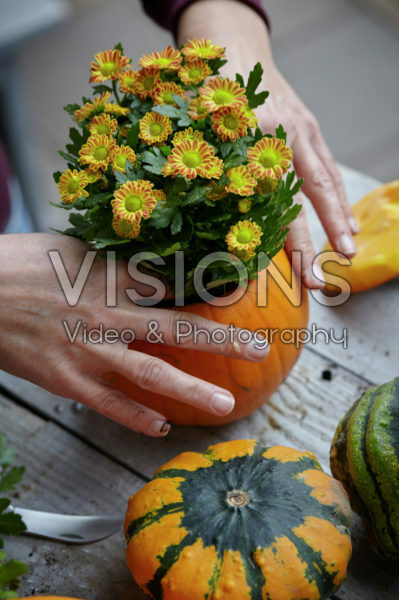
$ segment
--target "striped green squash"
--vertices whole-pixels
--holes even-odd
[[[340,482],[325,474],[313,454],[284,447],[264,448],[254,440],[237,440],[212,446],[204,453],[187,452],[179,455],[158,469],[151,481],[130,498],[125,523],[128,565],[138,585],[152,598],[170,600],[326,600],[344,580],[351,553],[350,528],[351,509],[346,493]]]
[[[399,559],[399,377],[393,381],[367,390],[346,414],[337,429],[331,448],[331,469],[334,476],[342,482],[350,496],[352,507],[362,518],[374,549],[385,558]]]

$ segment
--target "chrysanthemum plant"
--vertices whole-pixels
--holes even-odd
[[[219,76],[219,69],[225,64],[224,49],[204,39],[193,39],[176,51],[170,46],[161,52],[143,56],[138,63],[139,70],[133,70],[119,43],[113,50],[98,53],[91,65],[90,82],[95,84],[93,100],[83,97],[83,106],[72,104],[64,107],[78,125],[70,129],[71,141],[60,154],[68,162],[68,170],[53,174],[63,202],[55,206],[77,210],[69,218],[72,227],[62,232],[82,239],[98,250],[113,250],[117,259],[128,259],[137,253],[148,252],[161,257],[156,264],[149,259],[143,263],[144,267],[164,276],[174,288],[175,278],[175,252],[184,251],[184,295],[187,301],[195,299],[194,273],[201,260],[210,253],[219,252],[224,259],[214,261],[202,273],[205,288],[212,288],[212,293],[225,293],[226,285],[239,281],[235,263],[240,259],[245,266],[249,279],[253,278],[284,245],[289,225],[301,208],[292,201],[301,184],[290,167],[293,152],[286,145],[286,135],[281,124],[273,135],[260,131],[254,109],[265,102],[269,92],[256,93],[263,74],[259,62],[248,76],[247,85],[238,73],[235,81]],[[228,252],[231,260],[224,260]]]

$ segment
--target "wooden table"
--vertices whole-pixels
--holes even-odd
[[[70,401],[59,398],[31,384],[0,371],[0,427],[17,450],[19,463],[26,465],[27,471],[14,502],[22,506],[44,510],[88,514],[125,512],[127,498],[147,481],[156,467],[179,452],[187,450],[203,450],[210,444],[231,439],[256,437],[265,445],[282,444],[313,451],[327,470],[330,443],[339,420],[363,390],[372,384],[381,383],[398,375],[399,305],[399,278],[381,287],[355,296],[342,306],[334,309],[323,307],[312,299],[310,323],[325,328],[334,327],[338,338],[344,327],[348,328],[348,348],[318,340],[317,344],[306,346],[288,379],[265,405],[253,415],[237,423],[219,428],[174,428],[166,439],[154,440],[136,434]],[[87,546],[71,546],[22,536],[6,541],[9,554],[26,561],[31,566],[20,590],[22,595],[51,592],[93,600],[142,600],[143,596],[132,581],[124,560],[124,540],[122,534],[116,534],[106,540]],[[399,576],[396,566],[388,566],[371,552],[359,520],[355,516],[353,531],[354,553],[346,583],[333,598],[343,600],[397,600],[399,593]],[[347,190],[353,203],[379,183],[343,167]],[[323,246],[323,234],[314,216],[310,214],[311,227],[318,249]]]

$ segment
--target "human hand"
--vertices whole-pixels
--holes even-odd
[[[230,392],[212,384],[189,375],[161,360],[128,348],[126,343],[87,343],[79,333],[73,343],[69,340],[63,320],[71,333],[80,319],[88,332],[102,324],[104,330],[115,329],[119,332],[129,329],[134,331],[137,339],[145,339],[150,321],[157,322],[166,344],[176,345],[175,330],[177,321],[183,319],[209,331],[228,327],[186,312],[139,306],[130,301],[124,290],[133,288],[144,296],[149,294],[128,276],[125,262],[118,262],[116,276],[118,284],[117,307],[107,307],[105,299],[106,277],[106,261],[95,259],[78,303],[74,307],[68,304],[48,254],[49,250],[58,250],[71,283],[75,281],[88,247],[83,242],[71,237],[45,234],[0,235],[0,368],[37,384],[53,393],[73,399],[134,430],[154,437],[166,435],[170,427],[164,415],[140,404],[140,398],[133,400],[110,386],[100,376],[109,370],[119,373],[139,386],[193,405],[202,410],[220,415],[228,414],[234,408],[234,399]],[[185,340],[185,347],[257,361],[265,360],[269,347],[259,351],[255,345],[238,343],[208,344],[201,335],[202,341]]]
[[[267,28],[263,20],[252,8],[237,0],[198,0],[186,8],[179,21],[178,34],[179,44],[194,37],[205,37],[227,48],[229,63],[223,68],[222,75],[234,79],[237,72],[244,74],[249,72],[258,61],[264,69],[263,88],[271,92],[266,104],[258,109],[257,114],[262,131],[273,132],[281,122],[287,132],[287,143],[293,150],[295,168],[298,176],[304,179],[303,190],[313,205],[334,249],[351,258],[357,250],[352,236],[359,231],[345,192],[341,176],[333,158],[323,138],[316,118],[304,104],[278,70],[273,60]],[[316,253],[311,240],[304,209],[290,226],[286,244],[287,251],[300,250],[302,254],[302,277],[306,285],[311,288],[324,287],[324,281],[314,275],[312,266]],[[299,193],[296,197],[297,202],[303,204],[303,196]]]

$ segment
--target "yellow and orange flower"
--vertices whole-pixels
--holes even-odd
[[[111,202],[113,211],[114,223],[123,219],[130,224],[134,224],[138,228],[142,219],[148,219],[150,215],[157,203],[157,199],[154,195],[153,190],[153,183],[147,180],[137,180],[133,181],[128,181],[122,185],[119,189],[114,192],[114,197]]]
[[[179,70],[181,63],[182,57],[180,51],[175,49],[170,45],[161,52],[154,51],[151,55],[146,54],[141,57],[139,61],[139,65],[146,68],[152,68],[174,70]]]
[[[99,169],[106,170],[112,159],[112,156],[116,146],[115,140],[105,135],[95,135],[89,137],[86,143],[82,147],[79,152],[80,159],[79,159],[82,164],[87,164],[91,170],[95,171]]]
[[[171,122],[168,116],[162,115],[156,112],[149,112],[140,120],[139,127],[140,129],[139,136],[143,141],[149,144],[156,144],[165,141],[172,132]]]
[[[88,183],[94,183],[101,179],[103,175],[101,171],[102,170],[92,170],[88,168],[87,167],[84,171],[86,174],[88,179]]]
[[[129,107],[123,107],[118,104],[114,103],[110,103],[106,105],[105,106],[105,111],[107,114],[111,114],[117,116],[126,116],[129,112],[130,111]]]
[[[212,114],[213,129],[218,136],[223,141],[234,141],[246,135],[249,122],[243,111],[239,108],[235,107],[226,106],[221,108]]]
[[[186,85],[202,83],[212,72],[211,70],[205,61],[200,59],[195,59],[188,62],[183,66],[180,69],[178,74],[180,78]]]
[[[261,179],[267,178],[273,180],[280,179],[283,174],[288,170],[293,156],[292,150],[286,146],[285,141],[277,138],[271,138],[265,137],[258,141],[254,147],[250,147],[247,152],[248,168],[254,176]]]
[[[155,105],[163,104],[167,104],[171,105],[176,106],[176,104],[172,96],[172,95],[176,95],[185,98],[183,88],[179,85],[173,82],[163,82],[158,85],[154,91],[152,95],[153,100]]]
[[[135,81],[136,83],[137,72],[132,69],[128,69],[119,73],[119,83],[121,91],[125,93],[131,94],[135,94]]]
[[[209,113],[208,107],[204,106],[203,99],[199,96],[190,101],[188,110],[188,114],[192,120],[199,121],[197,120],[204,119]]]
[[[182,52],[186,58],[190,60],[197,58],[208,60],[218,58],[220,58],[224,56],[225,49],[212,43],[211,41],[204,38],[200,39],[192,39],[187,42],[183,47]]]
[[[112,136],[116,130],[118,124],[116,120],[111,118],[108,114],[101,114],[103,115],[96,116],[92,119],[89,126],[89,130],[91,135],[103,135]]]
[[[77,122],[85,120],[95,115],[98,115],[104,112],[108,102],[111,96],[111,92],[106,92],[98,96],[93,99],[93,103],[88,102],[82,107],[74,111],[74,117]]]
[[[95,61],[91,63],[90,74],[91,72],[90,83],[101,83],[110,79],[115,80],[118,76],[119,72],[127,66],[130,62],[130,58],[123,56],[120,50],[105,50],[107,51],[97,53],[94,57]]]
[[[224,165],[223,160],[219,158],[215,157],[214,158],[212,164],[212,165],[207,171],[207,178],[215,179],[219,179],[223,173]]]
[[[239,200],[238,205],[238,209],[240,213],[246,213],[250,211],[252,206],[252,202],[250,198],[246,197]]]
[[[153,197],[156,199],[157,203],[157,204],[166,201],[166,194],[161,190],[153,189],[152,192]]]
[[[252,128],[256,128],[258,125],[258,121],[256,116],[255,111],[246,104],[241,109],[244,113],[248,120],[248,127]]]
[[[226,191],[235,194],[242,196],[249,196],[253,195],[257,182],[248,169],[244,164],[240,166],[234,167],[228,171],[227,170],[227,175],[230,181],[228,186],[226,187]]]
[[[133,239],[137,238],[140,232],[140,224],[137,224],[136,221],[125,218],[114,218],[112,222],[112,226],[115,232],[119,238],[128,239]]]
[[[63,203],[70,204],[74,202],[81,197],[87,197],[88,193],[85,188],[89,182],[87,175],[84,171],[73,170],[67,169],[61,176],[58,185],[59,192]]]
[[[162,83],[160,77],[160,73],[159,69],[149,68],[143,68],[136,73],[134,88],[134,92],[141,100],[145,100],[148,97],[152,95],[157,87]]]
[[[209,190],[206,195],[206,197],[210,200],[215,202],[224,198],[227,196],[227,192],[225,186],[219,182],[218,181],[214,181],[212,180],[209,185]]]
[[[274,179],[275,180],[271,179],[266,178],[258,180],[256,191],[259,194],[265,195],[271,193],[275,191],[278,185],[278,180]]]
[[[261,244],[261,237],[263,233],[259,225],[249,220],[243,220],[231,227],[226,237],[226,241],[229,252],[237,256],[242,260],[247,260],[251,258],[255,255],[255,248]]]
[[[216,77],[209,80],[199,91],[200,96],[203,100],[203,104],[211,113],[225,106],[234,107],[239,107],[247,104],[247,100],[244,88],[240,87],[239,83],[228,78]]]
[[[129,161],[132,166],[136,160],[136,155],[132,148],[126,146],[116,146],[112,156],[112,165],[114,169],[123,173],[126,173],[126,160],[130,160]]]
[[[186,129],[175,133],[172,139],[172,144],[175,146],[187,140],[193,140],[195,139],[203,141],[203,132],[198,130],[194,130],[190,127]]]
[[[162,171],[165,176],[170,175],[173,177],[180,175],[189,180],[199,177],[209,178],[213,177],[209,173],[215,160],[214,149],[204,141],[196,140],[187,140],[173,148],[172,152],[168,155],[168,160],[165,164]]]

